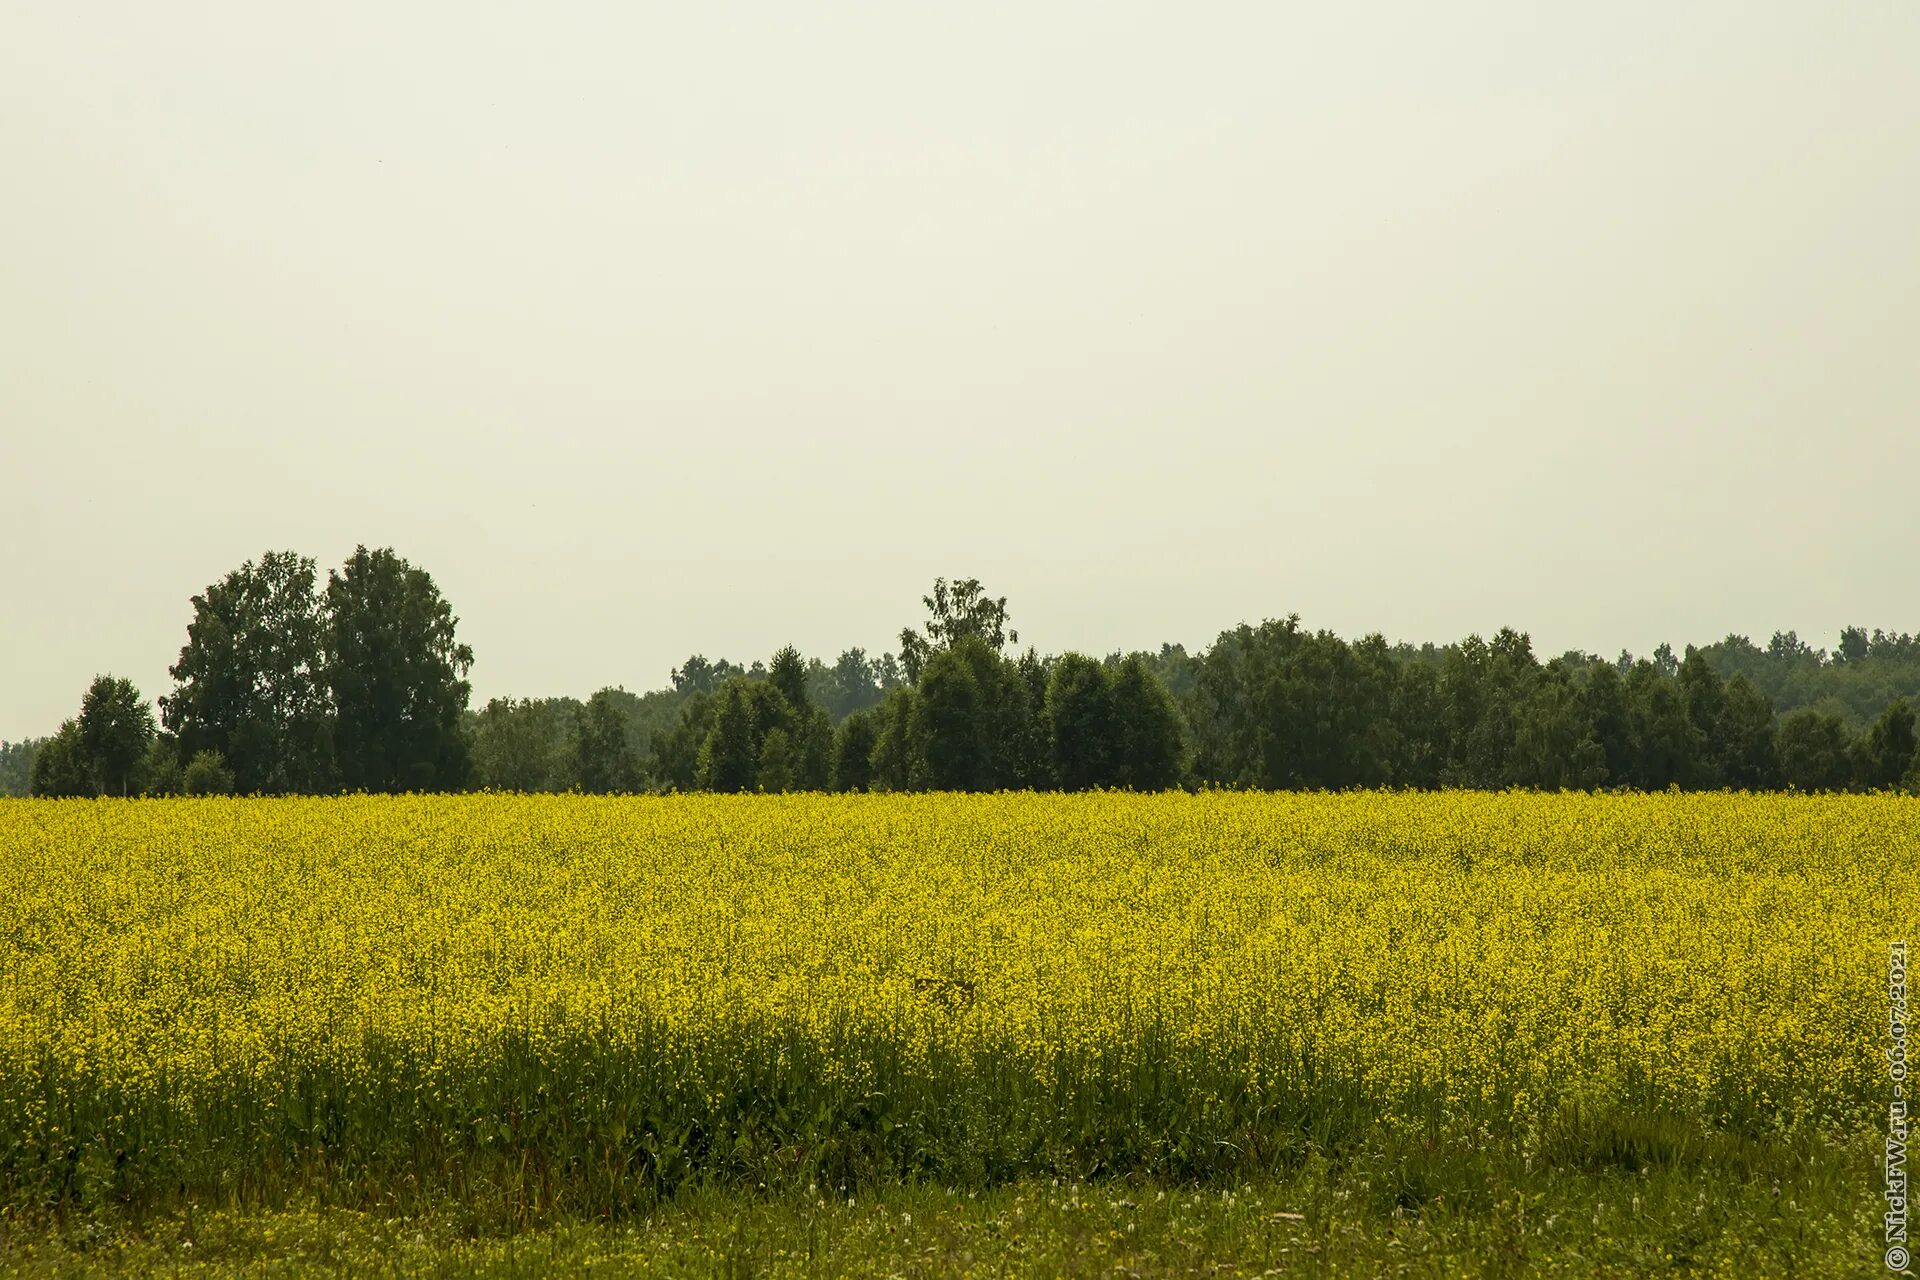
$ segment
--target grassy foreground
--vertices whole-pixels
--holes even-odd
[[[1226,1186],[1028,1180],[982,1191],[895,1184],[850,1197],[837,1190],[774,1192],[734,1188],[689,1190],[621,1224],[572,1223],[509,1233],[478,1233],[463,1214],[416,1217],[307,1205],[274,1212],[198,1209],[161,1216],[136,1228],[83,1219],[0,1235],[0,1274],[26,1276],[805,1276],[1195,1276],[1199,1275],[1616,1276],[1664,1273],[1725,1277],[1885,1275],[1878,1250],[1872,1150],[1827,1150],[1813,1163],[1740,1176],[1726,1170],[1651,1168],[1630,1172],[1517,1171],[1512,1183],[1485,1183],[1409,1208],[1396,1170],[1358,1159],[1339,1168],[1315,1159],[1290,1172]]]

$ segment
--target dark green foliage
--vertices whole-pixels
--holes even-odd
[[[1897,788],[1920,763],[1920,744],[1916,738],[1915,715],[1904,698],[1896,698],[1854,744],[1854,782],[1863,790],[1883,790]]]
[[[814,661],[809,666],[809,691],[811,699],[823,707],[836,723],[858,712],[876,706],[890,688],[897,686],[905,676],[890,653],[876,662],[868,659],[865,650],[858,648],[844,650],[831,668]]]
[[[709,731],[700,749],[698,769],[699,787],[721,792],[743,792],[754,786],[759,750],[748,681],[742,677],[732,677],[723,684],[715,698]]]
[[[1862,628],[1848,627],[1842,630],[1840,640],[1833,658],[1835,663],[1846,664],[1857,664],[1865,660],[1870,650],[1870,642],[1867,632]]]
[[[156,736],[154,713],[129,680],[104,674],[95,678],[83,696],[79,717],[65,721],[53,737],[39,743],[32,756],[28,790],[31,795],[53,797],[141,795]]]
[[[703,748],[712,730],[716,700],[711,693],[699,691],[686,698],[681,709],[678,722],[665,732],[654,737],[650,749],[649,768],[654,786],[663,790],[680,791],[694,790],[701,785]]]
[[[1112,785],[1139,791],[1169,790],[1180,782],[1184,764],[1184,732],[1177,707],[1165,685],[1148,667],[1144,659],[1138,654],[1127,657],[1111,675],[1111,706],[1118,737],[1113,759]]]
[[[138,770],[156,733],[154,714],[129,679],[103,675],[95,678],[83,699],[78,725],[81,749],[100,793],[124,796],[139,794]]]
[[[710,693],[715,691],[729,678],[747,673],[724,658],[712,663],[700,654],[694,654],[681,667],[673,670],[670,675],[674,691],[685,694]]]
[[[781,693],[764,677],[747,679],[744,685],[753,731],[753,741],[756,755],[765,735],[776,727],[791,732],[795,717],[794,708],[785,695]]]
[[[830,717],[811,701],[809,666],[793,648],[782,649],[759,675],[733,676],[720,685],[711,707],[692,702],[683,710],[681,724],[666,735],[655,755],[656,783],[677,788],[685,743],[699,741],[693,782],[704,789],[733,792],[758,789],[772,791],[826,789],[831,776],[833,733]]]
[[[1051,734],[1045,711],[1046,692],[1050,681],[1051,663],[1030,648],[1014,661],[995,663],[994,677],[1001,701],[996,708],[1000,721],[998,731],[1005,741],[1002,751],[1007,788],[1041,790],[1055,787]]]
[[[629,793],[641,790],[643,783],[638,753],[629,737],[628,723],[619,706],[616,690],[604,689],[593,695],[575,715],[572,731],[572,749],[580,789],[591,794]]]
[[[879,729],[872,757],[872,785],[875,790],[912,791],[927,787],[927,757],[923,733],[925,721],[920,708],[920,695],[915,687],[908,685],[890,691],[877,712]]]
[[[625,727],[626,740],[632,748],[639,762],[639,776],[645,780],[647,763],[655,740],[674,730],[691,698],[668,688],[636,694],[619,686],[602,690],[604,697],[617,711]],[[578,760],[570,760],[566,768],[577,771]],[[578,705],[571,699],[556,699],[570,706]],[[555,789],[565,789],[572,781],[564,781]]]
[[[1590,729],[1590,736],[1600,750],[1600,761],[1604,768],[1603,779],[1613,785],[1630,785],[1634,767],[1634,752],[1627,691],[1619,669],[1614,665],[1603,663],[1588,667],[1580,692],[1582,710]]]
[[[161,701],[163,725],[179,739],[182,759],[206,749],[221,752],[243,793],[277,793],[325,790],[332,780],[332,720],[324,667],[324,621],[315,597],[315,562],[292,552],[269,552],[235,570],[194,598],[187,643],[170,671],[177,687]]]
[[[325,595],[326,674],[335,712],[334,743],[341,781],[349,788],[376,791],[458,790],[468,784],[469,756],[462,721],[471,688],[465,677],[473,661],[472,649],[456,640],[456,619],[430,576],[386,548],[369,552],[363,545],[340,572],[330,572]]]
[[[790,711],[797,713],[810,705],[807,665],[793,646],[786,646],[775,653],[768,669],[767,683],[784,698]]]
[[[796,752],[790,736],[784,728],[774,727],[767,732],[760,746],[756,771],[756,779],[759,789],[769,792],[785,792],[795,789],[796,765]]]
[[[833,791],[860,792],[872,789],[874,772],[873,757],[879,737],[880,714],[874,709],[870,708],[854,712],[837,727],[834,738],[830,781]]]
[[[182,788],[183,771],[178,750],[178,743],[169,735],[157,733],[149,744],[138,769],[141,795],[164,796],[178,794]]]
[[[831,787],[833,775],[835,735],[833,722],[826,711],[816,706],[809,706],[796,716],[794,729],[796,757],[794,784],[796,789],[808,791],[825,791]]]
[[[1592,724],[1569,670],[1557,658],[1537,681],[1518,714],[1515,740],[1509,758],[1513,780],[1523,785],[1544,789],[1587,789],[1597,786],[1607,777],[1606,750],[1595,739]]]
[[[1780,777],[1784,784],[1803,791],[1813,792],[1846,789],[1851,779],[1849,756],[1849,736],[1844,722],[1837,716],[1804,708],[1784,716],[1778,725],[1777,736]]]
[[[1895,697],[1905,697],[1911,705],[1920,700],[1920,635],[1850,627],[1843,630],[1832,657],[1802,641],[1792,632],[1776,633],[1764,649],[1736,635],[1703,648],[1710,662],[1725,679],[1742,673],[1781,715],[1808,706],[1838,714],[1852,733],[1866,728]]]
[[[1194,681],[1180,702],[1193,734],[1194,776],[1203,783],[1272,787],[1371,785],[1710,788],[1889,786],[1920,768],[1905,752],[1897,711],[1885,730],[1886,746],[1870,752],[1864,732],[1856,748],[1837,703],[1814,716],[1779,722],[1756,671],[1791,671],[1808,680],[1832,678],[1839,667],[1856,683],[1912,667],[1920,681],[1920,640],[1876,631],[1862,650],[1856,634],[1834,664],[1787,632],[1775,636],[1765,651],[1736,638],[1679,656],[1663,644],[1648,659],[1607,662],[1577,650],[1541,666],[1524,635],[1505,629],[1488,642],[1472,636],[1454,646],[1387,646],[1375,636],[1350,644],[1328,634],[1309,634],[1292,618],[1223,633],[1211,649],[1191,661]]]
[[[1448,651],[1442,664],[1441,686],[1449,711],[1449,762],[1443,770],[1443,780],[1459,785],[1484,788],[1501,786],[1515,773],[1508,760],[1540,672],[1527,636],[1503,627],[1489,643],[1473,635]]]
[[[1047,786],[1035,706],[1030,701],[1027,681],[1019,664],[1004,659],[988,641],[968,634],[932,655],[922,672],[905,738],[920,755],[920,762],[909,770],[925,787],[937,790],[995,790]]]
[[[25,796],[30,794],[34,759],[44,739],[27,738],[17,742],[0,742],[0,796]]]
[[[1782,631],[1761,648],[1742,638],[1609,660],[1575,649],[1542,665],[1525,634],[1509,628],[1442,646],[1304,631],[1297,617],[1237,627],[1197,654],[1177,645],[1106,659],[1002,655],[1013,641],[1005,598],[988,598],[977,579],[936,580],[923,627],[902,632],[902,658],[849,647],[830,666],[788,647],[747,666],[694,654],[672,672],[672,687],[638,695],[609,688],[584,705],[571,699],[494,700],[477,714],[465,711],[471,651],[454,639],[455,618],[428,576],[388,551],[359,551],[316,602],[312,561],[283,551],[243,565],[197,598],[173,693],[163,700],[164,741],[105,693],[60,741],[0,743],[0,794],[117,794],[177,788],[181,762],[215,749],[241,791],[447,789],[470,784],[505,790],[1002,789],[1210,785],[1294,788],[1398,786],[1874,789],[1920,784],[1911,699],[1920,695],[1920,636],[1848,627],[1831,656]]]
[[[1750,790],[1770,789],[1779,785],[1779,769],[1774,712],[1758,689],[1742,674],[1737,674],[1726,683],[1717,726],[1709,736],[1719,781],[1730,788]]]
[[[770,791],[798,790],[819,791],[828,788],[832,767],[833,722],[829,714],[814,701],[813,690],[825,669],[817,662],[809,664],[789,645],[774,654],[760,698],[758,716],[763,735],[759,750],[762,771],[761,788]],[[769,756],[767,742],[777,733],[782,736]]]
[[[1398,741],[1398,768],[1395,785],[1428,788],[1438,786],[1445,766],[1447,721],[1438,668],[1424,662],[1402,664],[1393,680],[1389,708]]]
[[[494,698],[471,721],[474,785],[500,791],[529,792],[565,790],[580,784],[574,727],[585,706],[572,699],[513,699]]]
[[[1291,617],[1223,634],[1201,669],[1197,684],[1202,778],[1230,784],[1271,788],[1380,786],[1393,782],[1403,752],[1401,736],[1390,718],[1399,671],[1383,641],[1373,636],[1354,647],[1328,632],[1308,633]],[[1472,667],[1464,661],[1441,682],[1458,693],[1480,691]],[[1472,663],[1485,651],[1476,639]],[[1457,736],[1447,725],[1440,728],[1448,740]]]
[[[1678,676],[1689,720],[1703,746],[1717,734],[1724,713],[1726,697],[1722,682],[1701,651],[1690,646]],[[1712,761],[1704,761],[1699,771],[1704,778],[1715,771]]]
[[[31,795],[53,798],[91,796],[99,795],[98,781],[85,750],[77,720],[68,719],[55,734],[41,742],[33,760],[30,788]]]
[[[231,794],[235,789],[235,778],[227,768],[223,759],[218,751],[204,750],[195,754],[182,772],[180,789],[184,794],[198,796]]]
[[[1044,687],[1045,665],[1032,653],[1017,663],[1002,658],[988,643],[957,625],[935,633],[954,637],[932,653],[918,686],[905,684],[890,655],[872,664],[860,650],[847,650],[832,669],[789,648],[777,652],[761,677],[737,675],[722,684],[710,707],[689,697],[675,726],[656,737],[652,762],[655,786],[726,790],[981,789],[1049,785],[1046,739],[1031,690]],[[693,689],[709,667],[691,659],[675,676],[683,687]],[[835,717],[843,709],[850,728],[836,734]]]
[[[1120,720],[1115,707],[1111,682],[1103,665],[1082,654],[1066,653],[1054,661],[1044,704],[1051,742],[1054,780],[1062,790],[1073,791],[1113,785],[1116,755],[1120,746]]]
[[[1661,664],[1643,659],[1635,663],[1626,680],[1629,703],[1629,732],[1633,760],[1627,780],[1641,789],[1656,790],[1676,785],[1684,788],[1707,783],[1704,766],[1705,740],[1691,718],[1685,692],[1673,675],[1665,673]]]
[[[993,744],[985,728],[987,702],[993,691],[981,688],[974,667],[963,655],[948,649],[935,655],[922,671],[919,688],[917,737],[924,743],[926,784],[934,790],[986,790],[994,786]]]
[[[930,616],[923,631],[907,628],[901,634],[901,661],[907,681],[918,684],[923,671],[933,656],[966,640],[976,640],[997,655],[1008,643],[1018,644],[1018,633],[1008,627],[1009,617],[1006,598],[988,598],[979,580],[971,578],[951,583],[940,577],[923,602]]]

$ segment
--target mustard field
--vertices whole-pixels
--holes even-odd
[[[296,1194],[468,1197],[510,1218],[571,1214],[608,1218],[692,1183],[856,1186],[880,1180],[987,1186],[1021,1178],[1234,1177],[1364,1146],[1499,1153],[1538,1167],[1627,1167],[1856,1137],[1884,1119],[1887,940],[1920,934],[1920,800],[1884,795],[1202,794],[615,798],[501,796],[0,802],[0,1204],[75,1206],[211,1197],[240,1205]]]

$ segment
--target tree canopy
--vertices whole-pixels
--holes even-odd
[[[466,678],[474,652],[455,637],[457,620],[429,574],[387,549],[370,551],[362,545],[340,571],[330,571],[323,602],[326,683],[332,700],[334,754],[341,781],[347,788],[374,791],[457,790],[467,785],[470,753],[462,722],[471,690]]]
[[[1920,751],[1913,707],[1920,698],[1920,638],[1848,626],[1831,656],[1782,631],[1761,647],[1741,638],[1608,660],[1576,650],[1542,661],[1526,634],[1510,628],[1444,645],[1391,643],[1375,633],[1352,641],[1287,617],[1223,631],[1210,647],[1107,654],[1007,652],[1018,640],[1008,604],[973,578],[935,580],[921,624],[902,630],[900,656],[846,647],[830,664],[785,645],[762,662],[691,655],[650,693],[606,687],[587,698],[497,698],[468,711],[472,650],[456,637],[457,618],[430,575],[390,550],[361,548],[316,591],[314,561],[284,550],[246,562],[192,598],[192,615],[159,722],[127,681],[103,675],[87,690],[78,714],[48,738],[0,744],[0,792],[54,795],[431,789],[728,791],[1422,787],[1920,789]]]

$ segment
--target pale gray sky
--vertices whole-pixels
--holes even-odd
[[[681,657],[888,647],[935,574],[979,574],[1044,650],[1206,643],[1225,626],[1298,610],[1309,625],[1438,641],[1515,624],[1543,650],[1636,648],[1793,626],[1824,645],[1844,623],[1919,629],[1920,3],[1253,3],[491,4],[0,4],[0,737],[50,732],[101,670],[165,693],[196,590],[265,548],[294,548],[335,565],[359,542],[391,545],[435,574],[477,652],[477,697],[656,687]]]

